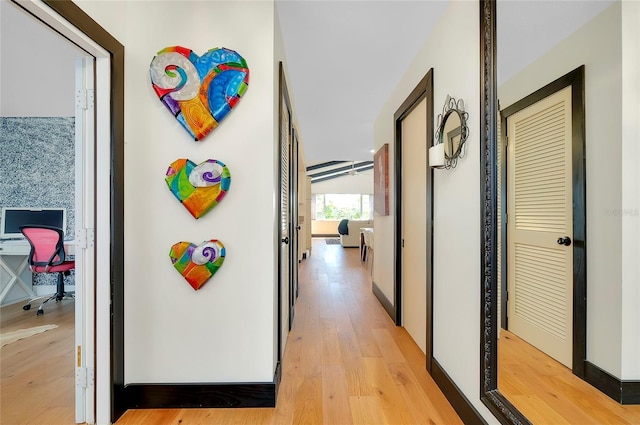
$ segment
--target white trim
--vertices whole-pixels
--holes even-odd
[[[111,195],[110,169],[111,147],[111,130],[110,111],[111,101],[110,92],[111,88],[110,73],[111,62],[109,58],[101,58],[96,60],[96,115],[96,169],[96,194],[103,194],[96,197],[96,233],[95,237],[96,261],[96,350],[96,424],[111,424],[111,337],[111,282],[110,277],[111,266],[110,261],[111,237],[110,227]]]
[[[72,42],[95,57],[109,57],[108,52],[101,47],[74,26],[60,16],[48,6],[40,0],[12,0],[39,19],[57,31]]]

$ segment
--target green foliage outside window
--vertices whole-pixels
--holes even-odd
[[[366,219],[370,218],[370,199],[371,195],[365,194],[315,194],[315,215],[317,220],[337,220],[348,219],[352,220],[361,219]]]

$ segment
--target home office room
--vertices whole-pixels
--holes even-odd
[[[29,419],[37,424],[43,414],[71,424],[76,419],[83,419],[83,403],[76,403],[75,346],[78,350],[78,361],[82,363],[82,314],[78,315],[75,310],[82,307],[81,300],[73,298],[78,286],[93,273],[89,256],[76,249],[76,228],[86,228],[90,210],[93,183],[89,175],[94,165],[84,159],[92,154],[89,135],[92,131],[89,111],[92,107],[89,91],[82,88],[92,87],[93,59],[86,59],[87,53],[11,2],[1,1],[0,7],[2,54],[0,81],[0,143],[2,147],[0,165],[0,206],[2,213],[0,229],[0,310],[2,340],[2,423],[16,423],[15,412],[22,405],[29,414]],[[50,229],[55,244],[60,237],[65,255],[58,253],[49,266],[29,266],[32,245],[25,235],[29,235],[37,255],[43,255],[36,235],[21,226],[43,225],[60,229],[60,233]],[[58,395],[45,405],[34,406],[29,400],[36,396],[37,388],[51,390]],[[79,234],[87,241],[84,231]],[[35,233],[43,229],[30,229]]]

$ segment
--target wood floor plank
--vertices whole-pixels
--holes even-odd
[[[323,365],[322,387],[323,397],[322,395],[323,420],[323,424],[328,425],[340,424],[347,425],[352,424],[352,416],[349,404],[349,398],[345,372],[342,365]]]
[[[396,385],[395,385],[387,364],[382,357],[369,357],[364,359],[366,371],[375,392],[375,396],[383,415],[386,419],[386,423],[399,425],[404,424],[409,425],[418,423],[411,413],[408,407],[404,401]]]
[[[448,422],[445,422],[445,416],[441,416],[438,404],[433,402],[423,388],[419,383],[417,378],[407,363],[401,362],[399,363],[391,363],[388,365],[393,379],[410,411],[419,424],[436,424],[447,423],[453,425],[451,417],[447,418]],[[447,409],[450,416],[454,411]],[[462,425],[462,421],[454,423]]]
[[[377,400],[374,396],[353,396],[349,398],[352,415],[353,425],[367,425],[383,423],[382,421],[383,417],[382,413],[379,408]]]

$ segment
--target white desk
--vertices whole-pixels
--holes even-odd
[[[0,267],[7,272],[8,276],[5,278],[4,272],[0,274],[1,279],[0,286],[0,305],[4,300],[10,291],[17,283],[26,292],[29,297],[35,297],[36,295],[32,287],[32,281],[26,282],[27,276],[32,276],[27,269],[28,265],[28,257],[30,250],[30,245],[26,240],[22,239],[17,240],[0,240]],[[75,241],[64,241],[65,253],[72,256],[75,252]]]

